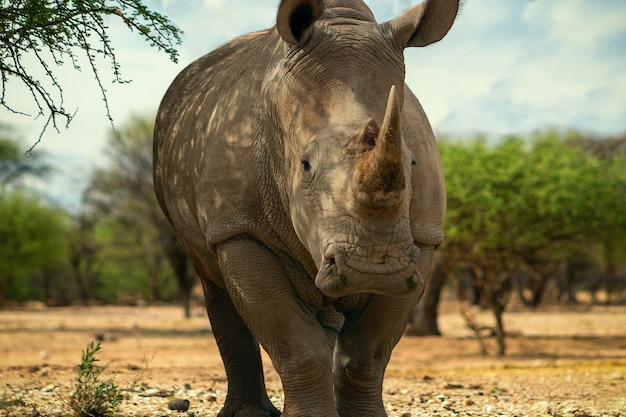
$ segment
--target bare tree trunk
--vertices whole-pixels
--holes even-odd
[[[506,344],[505,339],[506,335],[503,322],[503,314],[508,301],[511,288],[511,274],[505,271],[489,270],[489,268],[485,268],[483,281],[485,284],[485,292],[487,303],[493,314],[495,319],[495,331],[497,343],[497,356],[503,356],[506,351]]]
[[[541,303],[549,277],[547,274],[540,274],[534,285],[532,291],[531,306],[536,307]]]
[[[86,289],[86,285],[85,281],[79,268],[77,263],[76,265],[73,258],[71,264],[72,273],[76,286],[79,300],[82,306],[88,306],[89,302],[89,297],[88,290]]]
[[[531,307],[535,307],[539,305],[543,298],[547,284],[550,278],[550,274],[545,271],[536,271],[530,272],[529,270],[528,274],[530,279],[530,283],[526,283],[518,279],[516,285],[518,296],[525,306]],[[528,298],[525,293],[525,289],[530,289],[531,294]]]
[[[191,293],[197,278],[195,271],[188,256],[182,244],[172,229],[167,237],[168,241],[165,248],[166,254],[175,275],[178,284],[180,301],[183,307],[185,319],[191,317]]]
[[[474,334],[479,344],[481,353],[483,356],[487,356],[489,352],[488,351],[482,332],[489,329],[483,326],[480,326],[468,312],[466,306],[466,301],[459,298],[460,313],[464,320],[465,324]]]
[[[70,261],[72,274],[75,282],[79,299],[83,306],[88,306],[96,280],[96,274],[94,270],[94,261],[97,248],[90,237],[90,234],[94,226],[95,222],[94,218],[90,218],[85,213],[78,217],[70,252]]]
[[[152,302],[161,301],[161,293],[160,278],[162,266],[161,255],[162,254],[158,253],[153,256],[152,267],[148,269],[149,277],[150,297],[150,301]]]
[[[492,309],[495,319],[496,325],[495,329],[497,345],[497,355],[501,356],[505,355],[506,351],[506,345],[505,338],[506,336],[504,328],[503,319],[504,306],[497,304]]]
[[[576,293],[575,289],[574,280],[574,271],[569,260],[563,260],[561,263],[559,273],[561,281],[559,286],[560,288],[559,300],[565,297],[567,303],[571,303],[573,304],[577,303]]]
[[[489,266],[485,265],[472,265],[471,272],[475,275],[480,286],[481,295],[483,296],[487,306],[493,314],[495,319],[495,332],[497,343],[497,349],[496,354],[500,356],[504,355],[506,351],[506,334],[503,321],[503,313],[510,297],[512,286],[510,269],[497,263]],[[484,329],[474,324],[474,328],[469,327],[476,332]],[[484,350],[484,342],[479,338],[483,352]]]
[[[14,279],[12,275],[8,274],[9,275],[0,276],[0,309],[4,308],[4,304],[8,299],[9,293]]]

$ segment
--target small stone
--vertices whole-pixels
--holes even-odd
[[[189,400],[185,399],[173,399],[168,402],[168,407],[170,410],[177,411],[186,412],[189,408],[189,404],[190,404]]]
[[[33,407],[32,411],[30,413],[26,414],[26,417],[41,417],[41,414],[37,409],[35,405],[31,406]]]
[[[445,400],[445,396],[441,394],[440,394],[436,396],[437,399],[442,402]]]
[[[492,405],[486,405],[484,409],[485,413],[490,414],[494,413],[495,411],[495,407]]]
[[[53,384],[49,384],[45,386],[40,390],[43,392],[50,392],[56,389],[57,386]]]
[[[475,404],[475,403],[471,398],[467,398],[464,403],[466,406],[470,406]]]
[[[550,414],[552,413],[552,409],[551,404],[547,401],[539,401],[532,406],[532,410],[538,413],[539,414]]]
[[[404,412],[399,416],[402,417],[412,417],[412,416],[411,412]]]

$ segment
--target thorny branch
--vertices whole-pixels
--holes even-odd
[[[55,73],[68,59],[74,69],[81,71],[80,62],[86,58],[101,93],[107,117],[113,126],[107,95],[98,67],[98,58],[108,60],[116,83],[129,82],[122,78],[118,61],[108,33],[109,29],[103,19],[107,16],[118,16],[125,25],[158,49],[167,53],[173,62],[177,62],[178,54],[175,46],[180,44],[180,30],[169,22],[167,17],[150,10],[138,0],[14,0],[0,2],[0,106],[13,113],[35,118],[45,117],[42,130],[29,152],[40,142],[45,132],[51,126],[59,132],[59,119],[64,120],[66,127],[72,120],[76,111],[68,111],[65,107],[63,89]],[[10,98],[15,96],[15,88],[25,89],[32,98],[35,112],[31,113],[18,107]]]

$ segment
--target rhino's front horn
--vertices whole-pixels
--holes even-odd
[[[400,128],[400,116],[396,88],[392,86],[390,91],[383,123],[375,142],[375,147],[358,161],[353,178],[355,182],[354,187],[357,201],[366,206],[373,208],[380,208],[396,206],[401,203],[405,186],[405,181],[402,157],[402,144]]]

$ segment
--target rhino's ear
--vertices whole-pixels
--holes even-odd
[[[396,42],[402,47],[423,47],[438,41],[442,39],[447,33],[451,27],[457,15],[459,8],[459,0],[425,0],[425,1],[407,11],[398,17],[382,24],[381,27],[386,31],[390,32]]]
[[[281,37],[287,42],[292,45],[296,45],[306,38],[308,32],[317,18],[318,18],[321,12],[321,0],[282,0],[278,9],[277,22],[277,29]]]

